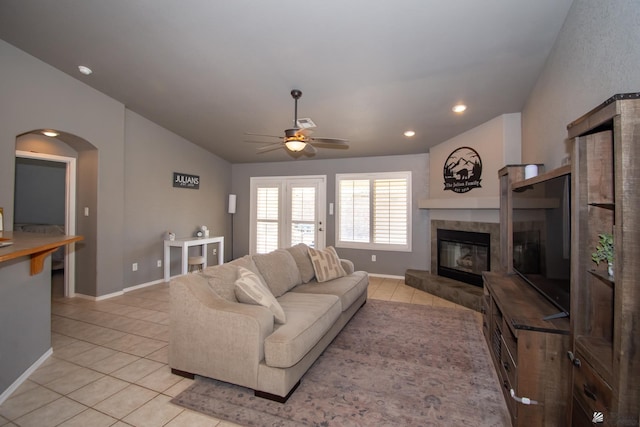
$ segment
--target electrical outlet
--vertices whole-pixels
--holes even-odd
[[[162,260],[157,260],[157,267],[162,267]]]
[[[371,261],[374,262],[376,262],[376,255],[372,255],[371,257]]]
[[[138,263],[133,263],[132,266],[132,271],[134,271],[134,272],[138,270]]]

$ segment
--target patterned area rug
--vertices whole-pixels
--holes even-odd
[[[360,310],[304,376],[300,386],[285,404],[254,397],[252,390],[198,376],[193,385],[172,400],[176,404],[244,426],[475,426],[511,426],[505,402],[478,322],[472,311],[369,300]]]

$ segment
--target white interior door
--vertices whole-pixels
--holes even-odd
[[[307,176],[303,177],[285,177],[251,178],[251,253],[266,253],[275,249],[289,247],[299,243],[304,243],[312,247],[323,248],[325,244],[326,220],[325,206],[326,194],[326,176]]]

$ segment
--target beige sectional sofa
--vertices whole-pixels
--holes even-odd
[[[302,376],[367,299],[368,275],[363,271],[355,271],[352,262],[338,259],[333,248],[315,252],[302,244],[269,253],[244,257],[222,265],[207,268],[199,273],[192,273],[174,278],[171,283],[169,363],[174,373],[192,377],[196,374],[254,389],[258,396],[285,401],[296,388]],[[253,294],[255,289],[265,285],[268,289],[264,306],[246,302],[247,296],[261,299]],[[246,287],[247,277],[251,283]]]

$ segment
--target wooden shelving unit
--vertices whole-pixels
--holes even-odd
[[[568,134],[574,144],[572,160],[572,242],[571,325],[574,368],[572,373],[571,426],[592,426],[594,412],[602,412],[602,426],[640,425],[640,264],[640,193],[638,177],[640,162],[640,94],[625,94],[615,96],[582,117],[568,125]],[[614,275],[609,277],[606,265],[596,266],[591,258],[601,233],[612,233],[614,237]]]
[[[505,166],[498,171],[498,175],[500,188],[500,253],[501,269],[506,272],[513,273],[513,265],[512,254],[513,250],[512,243],[512,223],[511,219],[512,205],[512,187],[515,182],[524,180],[525,176],[525,164],[514,164]],[[537,164],[538,168],[538,174],[544,173],[544,164]]]

